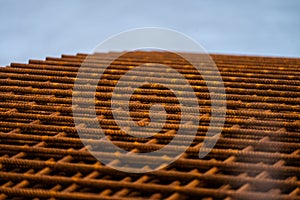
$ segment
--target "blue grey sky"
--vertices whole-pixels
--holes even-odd
[[[47,56],[59,56],[63,54],[74,54],[80,52],[87,53],[92,51],[100,42],[117,33],[131,29],[145,27],[163,27],[173,29],[183,33],[200,43],[208,52],[215,53],[261,55],[300,57],[300,1],[294,0],[253,0],[249,1],[233,0],[218,0],[196,1],[187,0],[183,1],[167,0],[105,0],[44,0],[0,0],[0,66],[5,66],[12,62],[26,62],[30,59],[43,59]]]

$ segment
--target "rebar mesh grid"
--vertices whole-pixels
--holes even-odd
[[[134,52],[116,61],[106,70],[97,88],[96,110],[106,135],[118,146],[131,152],[147,152],[162,148],[173,138],[180,116],[180,111],[172,93],[161,86],[149,85],[139,89],[131,100],[131,116],[142,126],[148,119],[149,102],[159,102],[165,105],[169,118],[162,131],[151,138],[133,138],[119,130],[113,119],[110,108],[110,95],[118,79],[128,70],[144,62],[159,62],[170,65],[184,75],[190,82],[199,100],[201,114],[198,132],[192,144],[180,158],[164,169],[142,174],[127,173],[114,170],[96,160],[83,145],[77,134],[72,115],[72,90],[78,69],[86,57],[86,54],[64,55],[60,58],[48,58],[44,61],[30,60],[28,64],[13,63],[7,67],[0,68],[0,199],[158,199],[300,199],[300,75],[300,59],[219,55],[211,55],[221,74],[225,86],[227,102],[226,121],[217,144],[205,158],[201,159],[197,157],[210,121],[210,101],[206,84],[191,66],[169,53],[155,52]],[[87,78],[94,78],[93,69],[98,66],[107,64],[108,59],[115,53],[108,53],[97,56],[87,73]],[[198,60],[198,54],[185,54],[191,59]],[[138,81],[138,75],[132,81]]]

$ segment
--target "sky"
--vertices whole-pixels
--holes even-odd
[[[233,0],[209,0],[205,1],[189,0],[118,0],[43,0],[0,0],[0,66],[5,66],[12,62],[27,63],[29,59],[43,59],[48,56],[58,57],[62,54],[91,53],[97,45],[113,35],[132,29],[146,27],[161,27],[176,30],[190,37],[199,43],[207,52],[212,53],[293,57],[300,57],[300,0],[253,0],[249,1]]]

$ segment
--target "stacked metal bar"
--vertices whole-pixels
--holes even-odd
[[[300,199],[300,64],[300,59],[219,55],[211,55],[221,74],[225,86],[227,102],[226,121],[220,138],[215,146],[204,159],[197,158],[199,147],[204,139],[210,117],[209,98],[207,89],[203,80],[193,78],[195,71],[179,59],[168,53],[158,52],[134,52],[117,62],[106,71],[103,82],[97,93],[104,94],[111,92],[121,74],[142,60],[152,62],[159,60],[174,67],[187,76],[199,99],[199,103],[202,107],[198,132],[192,144],[180,158],[170,165],[160,170],[147,173],[127,173],[114,170],[95,159],[83,145],[77,134],[72,115],[72,90],[78,69],[86,57],[86,54],[64,55],[60,58],[48,58],[44,61],[30,60],[28,65],[14,63],[7,67],[0,67],[0,199],[170,199]],[[176,106],[169,106],[169,111],[173,117],[162,132],[150,138],[134,138],[123,134],[114,123],[109,108],[109,94],[108,97],[98,99],[96,109],[102,119],[101,124],[109,138],[117,145],[131,152],[145,152],[159,148],[168,143],[176,130],[170,125],[178,123]],[[147,105],[143,100],[164,95],[167,104],[171,95],[163,88],[150,86],[137,91],[138,98],[133,99],[133,105],[137,105],[133,110],[133,118],[142,125],[147,120]],[[108,53],[100,56],[94,63],[105,63],[106,59],[114,55],[114,53]],[[198,54],[186,54],[191,59],[197,60]]]

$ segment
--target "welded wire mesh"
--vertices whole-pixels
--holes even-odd
[[[168,117],[167,122],[162,131],[149,138],[136,138],[128,135],[119,129],[113,118],[110,108],[110,100],[113,89],[122,74],[143,62],[160,62],[170,65],[184,75],[189,81],[198,97],[201,115],[197,134],[192,144],[180,158],[170,165],[160,170],[142,174],[120,172],[109,167],[96,160],[83,145],[77,134],[72,114],[72,90],[78,69],[86,57],[86,54],[64,55],[60,58],[48,58],[44,61],[30,60],[28,64],[13,63],[7,67],[0,68],[0,199],[165,199],[300,199],[300,66],[300,59],[217,55],[211,55],[221,73],[226,92],[227,104],[226,118],[222,133],[216,145],[203,160],[197,157],[210,121],[210,97],[205,82],[195,70],[184,61],[169,53],[155,52],[134,52],[114,62],[105,72],[97,88],[95,106],[99,121],[106,134],[115,144],[130,152],[147,152],[159,149],[170,142],[176,133],[177,125],[180,120],[180,110],[174,94],[163,87],[156,85],[146,85],[138,90],[131,99],[131,117],[142,126],[147,124],[149,118],[148,114],[150,103],[157,102],[164,104]],[[97,56],[86,73],[88,79],[93,77],[95,67],[107,64],[107,58],[112,57],[115,53],[108,53]],[[198,60],[198,54],[185,54],[191,59]],[[138,81],[141,74],[137,74],[131,81]],[[87,128],[88,134],[93,132]]]

